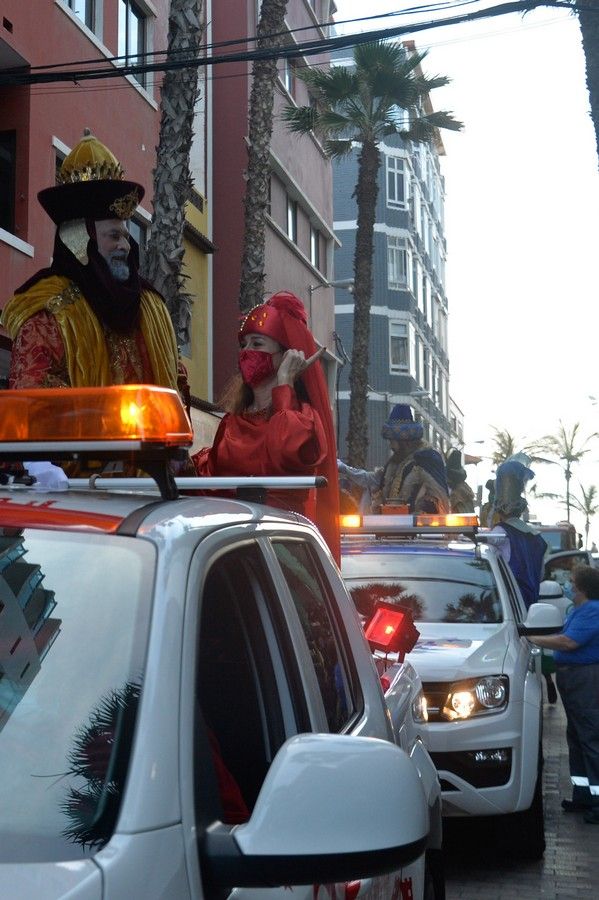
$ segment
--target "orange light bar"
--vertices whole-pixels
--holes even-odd
[[[355,514],[343,514],[339,516],[339,522],[340,528],[344,529],[353,529],[360,528],[362,524],[362,516]]]
[[[136,441],[161,444],[167,446],[191,446],[193,438],[191,426],[177,391],[152,385],[120,385],[111,387],[7,390],[2,392],[2,414],[0,418],[0,444],[59,442],[85,442]]]
[[[474,514],[451,514],[418,514],[414,516],[414,525],[417,527],[429,527],[476,528],[479,524],[478,517]]]

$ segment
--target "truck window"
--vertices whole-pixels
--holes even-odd
[[[330,599],[325,588],[325,582],[315,556],[306,542],[297,540],[275,541],[272,544],[286,579],[307,641],[319,686],[330,731],[341,732],[355,714],[356,706],[352,693],[352,676],[342,642],[340,630],[336,624]]]

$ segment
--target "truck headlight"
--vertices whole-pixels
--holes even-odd
[[[452,720],[462,720],[476,716],[499,712],[507,707],[509,692],[509,679],[503,675],[497,675],[465,680],[451,684],[443,709],[444,718]]]
[[[428,721],[428,707],[426,697],[421,689],[412,704],[412,712],[414,720],[421,723]]]

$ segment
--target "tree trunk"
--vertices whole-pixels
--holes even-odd
[[[269,193],[270,171],[270,145],[272,137],[274,92],[277,75],[277,60],[255,60],[252,71],[253,79],[249,109],[249,136],[248,165],[246,175],[246,193],[244,205],[244,241],[242,257],[239,305],[242,312],[246,312],[263,301],[265,275],[265,232]],[[262,0],[257,44],[258,48],[274,48],[282,46],[287,0]]]
[[[380,165],[380,152],[373,141],[364,141],[360,153],[358,163],[358,180],[355,191],[358,213],[354,265],[354,312],[352,358],[350,372],[350,401],[347,443],[348,447],[348,462],[351,466],[365,467],[368,445],[367,399],[368,385],[370,319],[372,286],[373,238],[378,187],[378,173]]]
[[[182,273],[183,243],[185,220],[185,206],[191,195],[192,181],[189,161],[192,141],[195,106],[198,98],[198,67],[170,71],[165,74],[161,90],[161,123],[156,167],[154,171],[154,213],[147,255],[146,276],[165,297],[179,345],[188,343],[191,312],[191,296],[183,290],[185,277]],[[170,9],[167,59],[173,58],[178,60],[197,57],[203,32],[202,17],[202,0],[171,0]]]
[[[566,498],[567,518],[567,522],[570,523],[570,513],[571,505],[570,494],[570,490],[571,470],[570,463],[569,459],[566,463],[565,477],[566,481]]]
[[[591,109],[591,116],[594,126],[597,152],[599,158],[599,0],[585,0],[582,9],[577,10],[581,32],[586,68],[586,81]]]

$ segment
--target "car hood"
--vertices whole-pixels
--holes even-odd
[[[420,675],[423,681],[451,681],[476,675],[493,674],[502,674],[509,641],[509,631],[505,624],[493,625],[469,625],[433,624],[416,622],[420,635],[417,644],[406,658],[414,667]]]
[[[24,862],[0,864],[0,900],[15,898],[19,900],[39,900],[40,896],[47,900],[59,900],[67,896],[73,900],[102,900],[102,875],[96,864],[91,860],[80,860],[57,863],[52,862],[42,863],[30,863]]]

